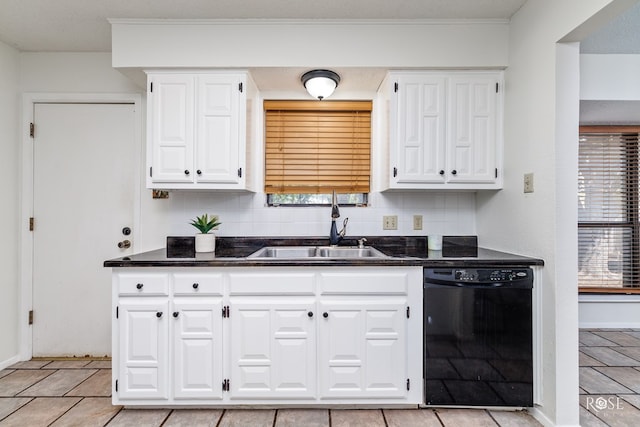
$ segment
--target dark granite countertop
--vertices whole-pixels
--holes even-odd
[[[151,251],[108,260],[104,262],[104,267],[237,267],[260,266],[365,266],[385,265],[392,266],[456,267],[511,266],[544,266],[544,260],[477,247],[477,256],[468,257],[444,256],[442,251],[428,251],[426,236],[366,236],[366,245],[374,247],[390,257],[384,258],[333,259],[321,258],[299,259],[270,259],[246,258],[252,253],[265,246],[326,246],[329,239],[322,237],[298,237],[278,238],[256,237],[216,237],[216,253],[196,253],[194,257],[168,257],[166,247]],[[357,246],[357,238],[349,238],[342,241],[341,246]]]

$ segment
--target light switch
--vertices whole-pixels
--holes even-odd
[[[525,174],[524,175],[524,193],[533,193],[534,191],[534,174],[532,173],[527,173]]]

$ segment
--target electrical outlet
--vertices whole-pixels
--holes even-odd
[[[524,193],[533,193],[534,191],[534,174],[532,173],[527,173],[525,174],[524,175]]]
[[[383,216],[383,230],[397,230],[397,216],[395,215],[391,215],[387,216]]]
[[[413,230],[422,230],[423,224],[423,219],[422,215],[413,215]]]

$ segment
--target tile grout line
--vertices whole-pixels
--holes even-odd
[[[75,397],[73,396],[66,396],[78,387],[87,381],[101,371],[101,369],[96,369],[95,372],[90,375],[79,383],[77,384],[69,390],[62,396],[66,397]],[[82,367],[78,369],[91,369],[93,368],[89,368]],[[93,396],[82,396],[83,398],[86,397],[95,397]]]

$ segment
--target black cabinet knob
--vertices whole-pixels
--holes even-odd
[[[163,312],[157,312],[156,315],[157,318],[161,318],[163,314]]]
[[[188,176],[189,174],[190,176],[190,171],[189,170],[185,170],[184,173],[184,174]]]
[[[202,171],[198,169],[196,172],[197,172],[197,175],[202,175]]]
[[[177,318],[179,316],[179,312],[173,312],[173,314],[172,314],[174,318]]]
[[[122,230],[122,234],[126,236],[130,235],[131,233],[131,229],[128,227],[124,227]]]
[[[308,313],[308,317],[311,318],[313,317],[313,312],[309,311]]]
[[[324,318],[328,318],[328,316],[329,316],[327,312],[324,312],[323,315]]]
[[[444,170],[440,170],[439,173],[440,175],[444,175],[445,173],[445,171]]]
[[[142,283],[138,283],[136,286],[137,289],[139,290],[143,288],[143,284]]]
[[[451,174],[452,172],[452,175],[456,175],[457,173],[457,171],[456,170],[452,170]]]
[[[193,283],[192,287],[194,288],[192,289],[198,289],[199,285],[198,283]]]

